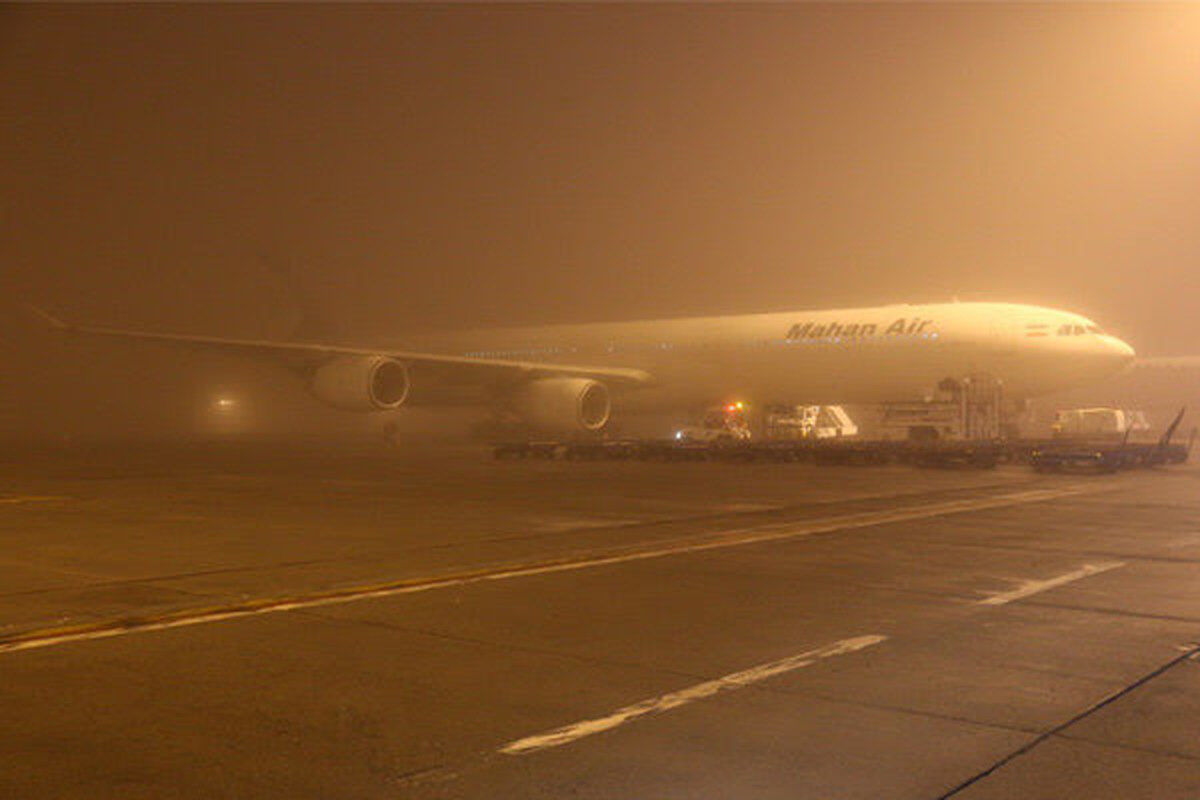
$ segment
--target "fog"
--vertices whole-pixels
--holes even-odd
[[[54,341],[19,309],[31,300],[78,321],[231,336],[285,336],[307,306],[339,340],[374,342],[439,328],[763,311],[959,299],[1033,302],[1087,313],[1145,354],[1200,353],[1200,5],[836,5],[765,6],[6,6],[0,12],[1,281],[5,301],[0,329],[0,432],[191,431],[216,428],[357,430],[361,422],[319,408],[281,374],[217,357]],[[222,395],[236,396],[246,416],[235,424],[207,412]]]

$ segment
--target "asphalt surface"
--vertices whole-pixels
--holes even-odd
[[[1200,788],[1200,472],[1194,465],[1106,477],[1036,475],[1017,466],[982,472],[812,465],[494,462],[482,450],[340,451],[259,445],[8,450],[0,464],[0,798],[77,798],[1196,798]]]

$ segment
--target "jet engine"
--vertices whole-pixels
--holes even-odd
[[[517,389],[512,398],[512,409],[528,424],[539,429],[556,432],[598,431],[604,427],[609,418],[611,407],[610,393],[605,385],[591,379],[562,377],[537,379],[524,384]]]
[[[322,364],[314,371],[309,385],[312,393],[323,402],[336,408],[353,411],[393,410],[403,404],[409,392],[410,383],[407,366],[397,361],[381,356],[339,356]]]

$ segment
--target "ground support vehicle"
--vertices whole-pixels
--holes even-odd
[[[1109,473],[1124,469],[1186,462],[1196,434],[1194,430],[1187,444],[1172,443],[1167,433],[1157,442],[1114,442],[1106,440],[1064,442],[1052,439],[982,440],[878,440],[832,439],[704,441],[665,439],[632,439],[561,441],[526,441],[504,442],[493,445],[495,459],[559,459],[579,461],[622,460],[673,462],[808,463],[819,465],[848,465],[867,466],[897,463],[926,468],[988,469],[1000,463],[1027,463],[1039,472],[1068,471]]]
[[[1032,449],[1029,455],[1029,461],[1036,471],[1088,471],[1109,473],[1124,469],[1182,463],[1187,460],[1196,436],[1196,429],[1193,429],[1186,446],[1171,441],[1186,411],[1182,408],[1157,442],[1129,442],[1129,434],[1134,429],[1132,425],[1125,427],[1124,437],[1119,444],[1103,439],[1088,441],[1054,441],[1042,444]]]
[[[964,441],[960,442],[866,441],[828,439],[707,442],[648,439],[567,442],[541,441],[496,443],[492,448],[496,459],[632,460],[674,462],[695,462],[788,463],[805,462],[820,465],[876,465],[892,463],[907,463],[924,467],[963,467],[986,468],[995,466],[1006,455],[1003,446],[997,442]]]

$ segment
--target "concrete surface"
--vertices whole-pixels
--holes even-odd
[[[717,798],[1191,798],[1200,796],[1200,471],[1191,466],[1110,477],[1037,476],[1017,466],[979,472],[791,465],[492,462],[482,450],[338,451],[263,445],[197,445],[10,452],[0,463],[0,775],[0,796],[28,798],[712,797]],[[523,755],[504,747],[568,727],[573,738]],[[838,642],[871,635],[877,643],[837,655],[794,659]]]

